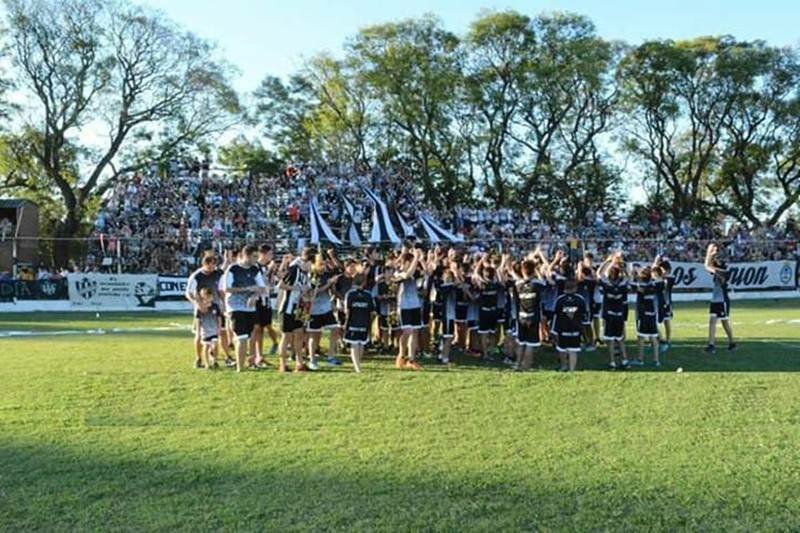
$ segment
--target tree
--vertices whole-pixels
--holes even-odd
[[[312,136],[307,127],[313,110],[313,102],[311,98],[311,87],[309,82],[304,76],[297,74],[290,78],[287,84],[276,76],[266,76],[254,94],[256,103],[255,110],[255,120],[262,128],[264,136],[273,142],[280,158],[289,161],[303,160],[308,161],[315,161],[317,156],[314,149]]]
[[[649,41],[630,51],[622,62],[619,73],[624,89],[624,109],[626,113],[625,148],[644,164],[650,189],[655,198],[668,197],[671,210],[676,219],[713,214],[710,210],[701,208],[708,205],[706,199],[709,182],[719,166],[718,148],[723,134],[723,125],[728,119],[748,76],[741,76],[741,57],[750,45],[737,42],[730,37],[704,37],[686,41]]]
[[[219,148],[218,159],[221,164],[232,169],[243,171],[253,174],[268,176],[277,175],[285,167],[284,163],[268,150],[259,142],[251,142],[243,136],[238,136],[226,145]]]
[[[523,159],[516,170],[522,179],[518,196],[522,206],[537,201],[544,215],[552,217],[559,208],[558,201],[560,197],[553,192],[553,185],[560,180],[570,181],[572,173],[584,168],[597,168],[595,164],[599,153],[597,146],[599,139],[610,131],[617,95],[613,74],[619,51],[619,47],[598,37],[593,23],[585,17],[572,14],[557,13],[537,17],[533,22],[535,47],[528,62],[520,88],[519,112],[515,116],[510,135],[523,152]],[[574,218],[581,218],[584,213],[573,213]]]
[[[347,46],[348,57],[380,104],[380,111],[387,130],[398,139],[410,161],[411,171],[419,178],[424,198],[438,206],[452,205],[471,196],[470,184],[460,176],[465,144],[457,123],[459,110],[463,100],[462,64],[463,55],[459,40],[455,35],[443,29],[435,17],[428,17],[368,27],[361,30]]]
[[[126,150],[135,150],[134,136],[157,138],[166,149],[222,131],[238,120],[239,101],[229,82],[230,68],[215,58],[213,48],[205,41],[176,27],[157,12],[122,1],[78,0],[6,0],[8,32],[12,59],[18,68],[20,85],[29,91],[34,103],[30,108],[26,127],[39,133],[27,138],[30,151],[41,166],[48,183],[57,191],[64,205],[64,216],[57,227],[57,237],[66,238],[77,236],[90,208],[120,173],[133,170],[116,165]],[[75,177],[66,162],[70,144],[101,127],[107,128],[107,138],[97,147],[83,145],[77,150],[79,168],[88,170]],[[56,248],[56,262],[63,265],[69,252],[64,242]]]
[[[751,226],[769,226],[777,224],[787,211],[800,202],[800,60],[797,50],[768,47],[762,42],[755,42],[744,48],[729,67],[734,69],[742,82],[730,111],[723,121],[719,155],[720,162],[719,169],[709,185],[714,206],[721,212]]]
[[[525,72],[531,69],[535,43],[530,18],[513,11],[486,13],[472,23],[466,38],[467,50],[466,94],[468,105],[474,108],[476,119],[476,129],[475,140],[481,149],[483,163],[488,164],[489,172],[485,173],[484,190],[497,206],[505,206],[512,191],[508,160],[513,160],[510,143],[511,125],[519,109]]]

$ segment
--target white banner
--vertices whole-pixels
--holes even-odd
[[[71,305],[75,307],[98,308],[112,307],[117,308],[153,308],[158,294],[158,275],[135,275],[131,274],[113,275],[90,273],[68,274],[68,291]]]
[[[158,301],[171,301],[184,300],[189,277],[162,276],[158,276]]]
[[[729,287],[734,291],[757,290],[791,290],[796,288],[796,274],[797,264],[793,261],[765,261],[761,262],[733,263],[728,264],[729,278]],[[713,286],[713,281],[710,274],[701,262],[671,262],[672,274],[676,278],[675,285],[675,290],[710,290]],[[638,267],[645,266],[645,263],[633,263]]]

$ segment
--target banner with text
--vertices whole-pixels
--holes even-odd
[[[791,290],[797,288],[797,263],[792,261],[761,261],[763,262],[733,263],[728,264],[729,278],[729,288],[735,291],[760,290]],[[675,290],[710,290],[713,286],[712,276],[705,268],[703,263],[697,262],[671,262],[672,274],[675,278]],[[633,263],[638,267],[645,266],[645,263]]]
[[[188,277],[162,276],[158,276],[158,301],[185,301],[185,293],[188,282]]]
[[[72,306],[89,308],[98,307],[119,307],[128,308],[155,307],[158,288],[158,275],[113,275],[90,273],[68,274],[69,290],[69,298]]]

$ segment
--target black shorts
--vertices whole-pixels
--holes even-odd
[[[366,345],[368,341],[368,332],[366,328],[350,328],[345,326],[344,342],[355,345]]]
[[[331,329],[338,326],[337,320],[334,316],[333,311],[331,311],[318,315],[312,315],[310,319],[307,331],[312,332],[319,332],[323,330]]]
[[[520,319],[518,323],[516,338],[518,343],[526,347],[536,347],[540,346],[540,322],[536,320]]]
[[[668,320],[672,320],[673,316],[672,305],[665,305],[661,307],[659,317],[659,323],[662,323]]]
[[[728,320],[730,313],[730,303],[727,299],[723,302],[711,302],[709,310],[709,314],[711,317],[715,317],[720,320]]]
[[[624,317],[620,316],[607,315],[604,319],[603,328],[603,340],[610,341],[620,341],[624,339],[625,325]]]
[[[442,319],[442,329],[441,336],[444,338],[453,338],[455,333],[455,321],[450,319]]]
[[[457,302],[456,307],[456,322],[466,322],[469,308],[469,304],[465,302]]]
[[[497,326],[497,312],[495,308],[482,308],[479,310],[478,329],[478,334],[491,334],[496,332]]]
[[[254,328],[256,317],[256,313],[253,311],[233,311],[231,314],[231,325],[235,335],[239,339],[245,339],[249,338]]]
[[[507,315],[507,311],[505,307],[497,307],[495,313],[496,311],[496,322],[499,324],[505,324],[506,322]]]
[[[291,333],[297,330],[305,328],[305,324],[292,314],[282,313],[281,318],[281,331],[284,333]]]
[[[270,306],[261,304],[261,300],[258,300],[256,306],[256,324],[262,327],[266,327],[272,323],[272,310]]]
[[[505,333],[511,337],[517,337],[518,333],[518,323],[517,319],[513,318],[508,318],[506,324],[505,329],[506,327]]]
[[[427,301],[423,303],[421,318],[421,325],[425,326],[429,325],[430,321],[431,311],[431,303]]]
[[[218,339],[218,335],[214,334],[213,335],[209,335],[202,338],[202,343],[205,344],[215,344]]]
[[[637,314],[636,329],[637,334],[639,337],[650,338],[658,337],[657,313],[653,312],[654,313],[645,313]]]
[[[414,308],[412,309],[404,309],[400,311],[400,329],[418,329],[422,328],[421,308]]]
[[[571,332],[568,334],[558,334],[557,351],[561,352],[574,351],[580,351],[581,347],[581,337],[580,333]]]

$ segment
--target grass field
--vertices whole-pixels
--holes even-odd
[[[615,373],[604,371],[606,352],[583,355],[580,366],[587,370],[570,375],[553,372],[555,357],[548,352],[537,360],[543,370],[519,375],[499,367],[466,363],[414,373],[394,371],[390,358],[369,360],[363,375],[351,374],[349,366],[305,375],[192,371],[189,325],[186,315],[76,314],[0,315],[0,331],[36,332],[30,336],[0,338],[0,530],[174,530],[238,529],[282,531],[314,529],[379,530],[800,530],[800,301],[736,303],[733,317],[740,350],[709,356],[702,353],[706,330],[706,305],[678,305],[675,346],[659,371],[649,368]],[[63,332],[100,329],[106,334],[76,335]]]

